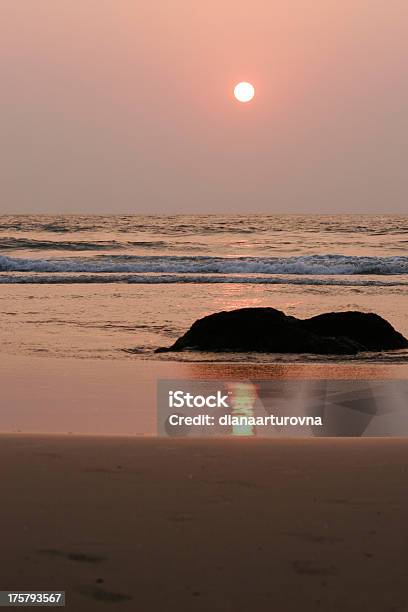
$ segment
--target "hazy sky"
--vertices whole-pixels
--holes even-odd
[[[0,212],[94,212],[99,213],[132,212],[172,213],[181,212],[408,212],[408,0],[0,0],[0,117],[1,139],[0,179],[1,197]],[[232,89],[239,80],[249,80],[256,86],[256,99],[245,106],[233,100]]]

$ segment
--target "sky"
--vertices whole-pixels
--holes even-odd
[[[407,213],[408,186],[408,2],[402,0],[104,0],[0,0],[0,168],[0,213],[283,213]],[[251,103],[241,104],[233,98],[233,86],[244,79],[254,84],[257,94]]]

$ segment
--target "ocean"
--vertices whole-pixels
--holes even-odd
[[[271,306],[300,317],[307,317],[326,311],[351,309],[376,312],[386,318],[404,335],[408,335],[408,216],[205,215],[199,216],[150,216],[128,215],[96,216],[76,215],[66,216],[0,216],[0,334],[3,351],[12,354],[83,358],[276,362],[290,360],[313,361],[336,358],[307,356],[207,354],[155,355],[153,349],[171,343],[199,317],[216,311],[249,306]],[[350,359],[399,362],[408,359],[406,352],[378,355],[361,355]]]

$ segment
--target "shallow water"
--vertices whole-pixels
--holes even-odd
[[[326,311],[351,309],[378,312],[408,337],[407,299],[408,295],[408,217],[326,216],[250,216],[157,217],[135,216],[0,216],[0,336],[3,350],[10,354],[82,358],[246,362],[329,361],[333,359],[313,356],[222,354],[179,354],[153,355],[156,347],[170,344],[199,317],[217,311],[249,306],[271,306],[304,318]],[[377,355],[361,355],[350,360],[404,363],[408,357],[407,352]]]

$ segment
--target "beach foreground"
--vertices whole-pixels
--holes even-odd
[[[240,610],[368,610],[380,612],[406,610],[406,540],[408,439],[212,440],[164,440],[149,438],[5,434],[0,436],[0,464],[2,488],[1,521],[3,528],[1,553],[2,590],[66,590],[67,609],[80,612],[104,609],[121,610],[215,610],[224,612]]]

